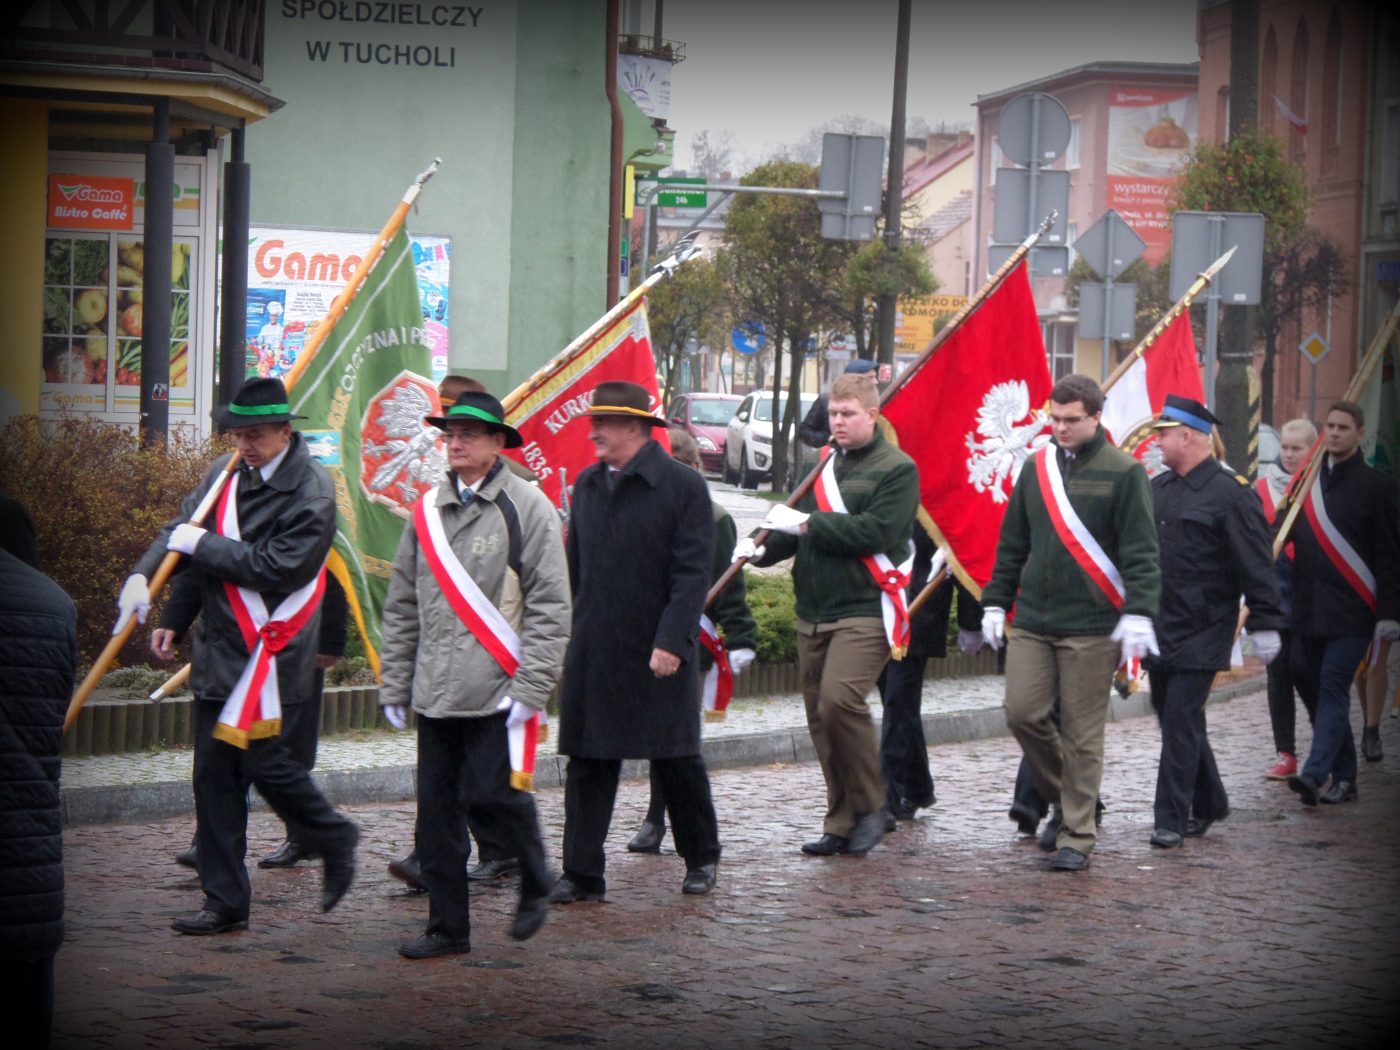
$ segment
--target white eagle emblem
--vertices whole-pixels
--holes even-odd
[[[1044,417],[1038,412],[1032,412],[1028,387],[1024,381],[1014,380],[994,385],[987,392],[977,413],[977,428],[966,435],[966,445],[970,454],[966,462],[970,482],[978,492],[989,492],[995,503],[1006,502],[1024,464],[1036,451],[1050,441]]]
[[[435,391],[429,381],[406,371],[375,397],[367,407],[361,429],[363,469],[360,482],[371,499],[387,504],[400,514],[405,516],[413,503],[441,479],[447,468],[445,456],[438,443],[441,436],[437,429],[423,422],[424,416],[437,411]]]

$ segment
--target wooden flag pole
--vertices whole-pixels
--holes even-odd
[[[358,292],[389,241],[396,235],[427,180],[435,174],[441,162],[439,157],[414,180],[347,284],[335,300],[325,318],[315,329],[284,380],[284,385],[290,391]],[[64,725],[65,734],[72,726],[85,703],[135,629],[137,619],[133,616],[118,626],[71,699]],[[240,461],[239,453],[234,450],[220,477],[215,479],[189,520],[189,524],[202,525]],[[179,552],[169,551],[149,581],[149,597],[153,600],[162,590],[181,557]]]
[[[1025,257],[1058,218],[1058,212],[1052,211],[1032,233],[1021,243],[967,304],[936,334],[929,344],[900,376],[889,385],[880,397],[879,404],[882,408],[889,400],[995,290]],[[706,598],[706,609],[714,601],[748,560],[736,559],[711,587]],[[792,507],[804,497],[814,484],[822,468],[820,462],[789,495],[785,505]],[[762,546],[771,530],[761,530],[754,538],[755,547]]]

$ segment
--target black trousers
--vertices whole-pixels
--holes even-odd
[[[887,806],[892,812],[911,807],[920,808],[934,805],[935,792],[921,712],[922,690],[927,658],[910,654],[901,660],[892,660],[887,663],[878,680],[883,709],[880,734],[881,769],[887,785]]]
[[[563,851],[564,873],[586,892],[601,893],[606,890],[605,873],[606,857],[604,845],[610,827],[622,760],[570,757],[567,768]],[[719,861],[720,852],[717,823],[707,771],[701,755],[651,759],[651,769],[658,778],[670,820],[677,850],[690,869]]]
[[[1282,643],[1279,654],[1267,667],[1267,698],[1275,751],[1296,755],[1296,720],[1295,691],[1302,701],[1310,723],[1314,723],[1316,712],[1316,691],[1308,677],[1295,675],[1292,666],[1292,633],[1286,629],[1279,632]]]
[[[50,1044],[55,995],[54,954],[31,960],[0,960],[0,1009],[3,1013],[8,1042],[11,1046],[45,1050]]]
[[[247,919],[250,907],[250,887],[245,861],[247,849],[248,787],[253,785],[286,825],[290,838],[325,855],[348,847],[356,837],[353,823],[330,805],[305,768],[295,760],[290,749],[308,709],[304,703],[287,704],[282,711],[282,732],[275,738],[251,741],[246,751],[212,737],[223,702],[195,700],[195,745],[193,778],[197,820],[195,837],[206,909],[234,919]]]
[[[469,892],[466,868],[472,846],[464,831],[466,810],[472,809],[487,814],[491,826],[503,836],[510,854],[521,858],[521,903],[531,902],[546,896],[551,888],[532,794],[510,787],[509,749],[505,713],[481,717],[445,718],[418,717],[418,768],[417,851],[430,902],[427,933],[465,941],[470,935]]]
[[[1229,807],[1228,798],[1207,736],[1205,707],[1216,672],[1212,670],[1175,670],[1154,666],[1149,669],[1152,702],[1159,718],[1162,740],[1154,806],[1154,826],[1184,834],[1188,816],[1209,822],[1226,817]]]

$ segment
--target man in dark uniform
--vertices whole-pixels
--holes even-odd
[[[572,630],[563,675],[559,751],[569,756],[566,774],[563,873],[550,896],[556,904],[605,898],[605,845],[623,759],[648,758],[660,778],[678,851],[687,864],[682,892],[705,895],[715,886],[720,847],[711,790],[700,747],[701,702],[697,637],[709,583],[715,536],[710,494],[702,476],[674,460],[650,433],[669,424],[652,413],[646,388],[628,381],[600,382],[592,397],[590,438],[600,460],[579,473],[565,547],[574,600]]]
[[[1292,651],[1294,677],[1314,693],[1317,705],[1311,749],[1302,771],[1287,780],[1305,806],[1341,803],[1357,799],[1357,760],[1349,714],[1351,682],[1358,666],[1385,641],[1400,638],[1400,518],[1395,481],[1366,464],[1359,450],[1364,433],[1364,414],[1359,404],[1339,400],[1332,405],[1324,424],[1325,459],[1293,532],[1295,564],[1291,628],[1295,645]]]
[[[1160,720],[1162,740],[1150,844],[1160,848],[1181,847],[1184,836],[1199,835],[1228,813],[1228,799],[1206,735],[1205,705],[1217,670],[1228,670],[1242,594],[1250,611],[1248,622],[1256,653],[1266,664],[1278,655],[1284,621],[1268,529],[1259,497],[1247,481],[1213,458],[1210,433],[1218,421],[1199,401],[1170,394],[1156,423],[1165,470],[1152,480],[1154,514],[1161,553],[1162,603],[1156,626],[1159,653],[1144,660],[1149,672],[1152,702]]]
[[[204,907],[194,916],[176,919],[172,925],[180,934],[205,935],[246,928],[252,894],[245,864],[249,785],[254,785],[288,827],[290,836],[324,858],[322,909],[329,912],[343,896],[353,879],[357,826],[330,805],[289,749],[310,692],[319,632],[321,577],[335,530],[334,488],[328,474],[310,455],[302,435],[293,432],[286,391],[280,379],[256,378],[247,381],[228,404],[215,409],[215,420],[230,433],[243,462],[203,528],[188,522],[229,459],[222,456],[136,565],[119,598],[118,630],[132,614],[143,621],[149,608],[148,580],[170,550],[186,555],[179,570],[199,573],[202,592],[193,656],[196,834]],[[254,722],[231,710],[246,692],[249,703],[261,705]],[[280,726],[274,717],[280,701]]]

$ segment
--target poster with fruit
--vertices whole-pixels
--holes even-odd
[[[144,244],[130,235],[51,235],[46,241],[42,350],[44,381],[41,393],[44,410],[104,411],[138,408],[142,352],[142,323]],[[171,280],[172,285],[170,402],[172,409],[193,409],[193,395],[189,357],[192,269],[191,242],[178,239],[172,245]]]
[[[1170,248],[1171,230],[1167,201],[1178,169],[1188,159],[1197,139],[1197,94],[1174,89],[1123,87],[1110,90],[1107,144],[1108,203],[1146,242],[1145,260],[1155,266]]]

